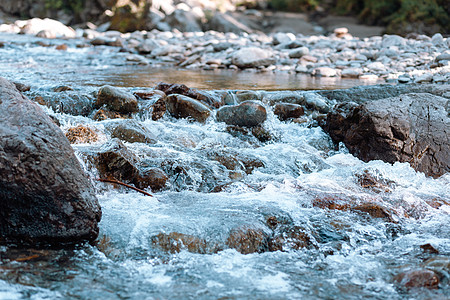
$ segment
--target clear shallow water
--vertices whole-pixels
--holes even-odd
[[[0,248],[0,299],[364,299],[446,299],[450,292],[448,267],[440,270],[442,282],[437,290],[417,289],[405,290],[395,284],[393,278],[402,271],[422,267],[428,259],[450,256],[449,173],[435,180],[416,172],[404,163],[388,164],[378,161],[364,163],[351,155],[343,148],[335,150],[326,134],[319,127],[279,121],[271,111],[264,127],[275,139],[263,144],[251,135],[231,135],[223,124],[210,121],[203,125],[165,116],[159,122],[140,117],[140,122],[157,137],[158,143],[153,145],[125,143],[128,148],[151,166],[162,167],[170,176],[166,190],[154,194],[153,198],[94,181],[103,213],[100,225],[100,241],[97,246],[81,245],[73,250],[48,250]],[[31,57],[14,51],[8,53],[9,60],[0,63],[4,76],[30,84],[36,89],[49,90],[59,82],[90,91],[102,80],[115,77],[95,77],[102,72],[88,64],[78,66],[83,72],[71,76],[57,70],[39,50],[32,58],[46,63],[29,69],[22,65],[20,73],[9,67]],[[273,237],[282,226],[299,230],[309,243],[302,249],[288,236],[281,251],[242,254],[228,245],[228,239],[234,230],[250,228]],[[88,118],[71,116],[48,111],[60,121],[63,130],[84,123],[101,134],[100,145],[111,138],[104,131],[106,121],[95,122]],[[98,177],[85,158],[93,146],[84,144],[73,146],[92,179]],[[387,214],[381,218],[371,216],[363,211],[349,208],[369,204],[378,205]],[[78,53],[73,56],[65,52],[60,57],[70,67],[87,53]],[[365,173],[371,175],[380,185],[371,187],[360,183]],[[439,255],[425,252],[419,247],[429,243],[439,251]],[[120,85],[132,87],[149,86],[138,81],[123,81]],[[328,201],[332,201],[348,209],[324,209]],[[237,162],[234,170],[227,169],[221,161]],[[178,177],[174,172],[178,167],[184,170]],[[275,230],[268,220],[278,221]],[[241,89],[239,85],[232,84],[232,89]],[[258,76],[252,75],[253,81],[260,81]],[[184,79],[176,82],[189,84]]]

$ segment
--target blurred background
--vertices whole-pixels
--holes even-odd
[[[0,6],[0,23],[12,22],[13,20],[37,17],[42,18],[46,17],[56,19],[68,25],[103,30],[117,30],[124,32],[139,30],[153,30],[205,31],[210,30],[238,32],[263,32],[267,33],[280,31],[307,34],[328,34],[334,27],[347,26],[354,35],[365,36],[377,35],[385,33],[406,36],[410,34],[425,34],[430,35],[439,32],[446,36],[450,31],[450,1],[446,0],[190,0],[186,1],[170,0],[2,0]]]

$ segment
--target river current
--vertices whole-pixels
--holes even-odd
[[[73,146],[80,161],[93,180],[103,212],[98,246],[81,245],[69,250],[17,249],[0,245],[0,299],[446,299],[450,295],[448,262],[450,254],[450,175],[446,174],[435,180],[415,171],[406,163],[364,162],[349,154],[343,145],[335,148],[327,134],[311,122],[299,123],[279,121],[267,105],[268,115],[264,127],[274,138],[263,143],[251,135],[230,132],[225,124],[210,119],[204,124],[165,116],[156,122],[144,114],[135,118],[157,137],[157,144],[125,143],[129,150],[153,166],[164,167],[169,176],[167,188],[149,197],[127,189],[116,188],[94,180],[99,176],[86,158],[93,144],[79,144]],[[37,45],[38,39],[13,35],[0,35],[3,41],[10,41],[0,51],[0,71],[2,77],[31,85],[31,91],[58,98],[52,89],[59,85],[70,85],[74,90],[92,93],[105,84],[129,88],[152,87],[159,81],[183,83],[191,87],[212,90],[284,90],[346,88],[367,83],[353,80],[322,80],[282,73],[276,74],[219,71],[199,72],[128,65],[115,48],[70,48],[65,52]],[[229,246],[230,233],[243,228],[271,236],[282,226],[298,229],[307,244],[300,247],[296,241],[286,238],[281,251],[260,251],[244,254]],[[442,278],[438,289],[415,288],[406,289],[395,282],[395,276],[404,271],[422,268],[434,269]],[[94,121],[90,118],[65,114],[42,107],[60,122],[62,130],[82,124],[102,133],[96,147],[112,139],[104,130],[107,121]],[[372,215],[363,209],[346,209],[368,205],[382,207],[383,216]],[[227,158],[237,163],[235,169],[226,168],[216,157]],[[364,184],[364,178],[374,179],[374,184]]]

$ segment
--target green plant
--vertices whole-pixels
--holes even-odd
[[[77,13],[81,12],[84,6],[85,2],[85,0],[45,0],[45,5],[46,9],[55,10],[63,10],[67,12],[68,13]]]
[[[292,11],[299,12],[310,11],[315,10],[318,6],[320,1],[316,0],[269,0],[268,3],[270,8],[277,10]]]

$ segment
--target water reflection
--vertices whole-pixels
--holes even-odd
[[[222,89],[281,90],[308,90],[348,88],[360,85],[366,85],[378,83],[373,81],[364,81],[356,79],[315,77],[305,74],[290,74],[286,72],[258,72],[251,70],[246,71],[222,70],[207,71],[203,70],[157,69],[149,67],[124,67],[122,68],[116,68],[114,72],[104,71],[98,74],[89,74],[93,77],[88,84],[98,86],[105,84],[127,87],[153,87],[159,82],[178,83],[182,83],[190,87],[202,89]]]

